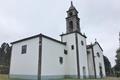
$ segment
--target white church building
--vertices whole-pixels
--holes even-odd
[[[50,80],[56,79],[54,80],[65,78],[101,78],[106,76],[105,71],[103,56],[103,50],[97,41],[96,40],[93,44],[87,45],[86,40],[87,39],[86,35],[82,34],[80,28],[80,19],[78,16],[78,12],[71,2],[71,5],[68,11],[67,10],[66,27],[66,32],[65,34],[61,34],[61,39],[60,41],[47,36],[42,34],[40,34],[23,39],[11,43],[12,45],[12,51],[11,60],[9,77],[12,78],[17,78],[33,80],[47,80],[52,79]]]

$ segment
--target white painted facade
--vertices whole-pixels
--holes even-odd
[[[68,77],[77,78],[78,76],[77,60],[76,41],[76,37],[75,35],[77,34],[78,43],[79,61],[79,66],[80,78],[90,78],[95,76],[95,72],[96,71],[96,77],[96,78],[100,78],[100,68],[99,68],[101,65],[102,69],[103,77],[105,77],[105,71],[103,57],[103,52],[98,44],[96,42],[93,46],[93,53],[91,46],[88,50],[86,47],[86,38],[78,33],[72,33],[70,34],[69,34],[61,36],[62,40],[61,42],[58,42],[54,40],[47,38],[43,36],[40,39],[40,36],[27,40],[19,42],[16,43],[12,45],[12,53],[10,71],[10,77],[15,78],[25,78],[29,79],[31,78],[30,76],[32,75],[32,79],[38,79],[38,75],[40,75],[42,79],[53,78],[64,78],[65,76]],[[40,52],[39,49],[39,45],[41,45],[41,57],[41,74],[38,74],[38,70],[39,56]],[[21,48],[23,45],[27,45],[27,52],[24,54],[21,53]],[[62,57],[63,59],[63,63],[61,64],[60,65],[59,58]],[[93,54],[94,52],[94,58],[95,62],[94,64],[93,58]],[[64,50],[67,50],[67,54],[64,53]],[[74,49],[71,48],[72,44],[74,47]],[[99,53],[100,57],[98,57],[97,52]],[[83,41],[83,45],[82,46],[81,41]],[[83,67],[85,67],[85,72],[83,68]],[[95,68],[97,70],[95,70],[94,71],[94,66]],[[64,42],[67,44],[62,44]],[[90,51],[89,52],[89,53],[86,52]],[[40,43],[41,42],[43,43]],[[95,66],[94,65],[95,63]]]
[[[75,76],[76,78],[77,74],[77,65],[76,52],[76,46],[75,37],[75,33],[73,33],[71,34],[62,36],[62,42],[66,42],[66,49],[68,52],[68,53],[65,57],[65,75],[70,75],[74,77]],[[73,44],[74,48],[72,51],[71,47]]]
[[[66,42],[67,44],[66,45],[66,49],[67,49],[69,54],[66,56],[66,65],[65,63],[66,67],[66,74],[68,75],[72,75],[77,76],[78,75],[77,72],[77,60],[76,57],[77,59],[76,50],[76,43],[75,34],[77,34],[78,44],[79,59],[79,64],[80,72],[79,70],[80,74],[80,77],[83,78],[83,76],[86,76],[86,78],[89,77],[88,70],[87,54],[86,49],[86,38],[82,36],[78,33],[72,33],[68,35],[63,35],[62,38],[62,42]],[[71,47],[73,44],[74,48],[72,51]],[[83,67],[85,67],[85,72],[84,74]],[[83,41],[83,45],[82,46],[81,41]]]
[[[43,76],[44,78],[44,76],[48,78],[48,77],[52,76],[53,77],[60,77],[58,76],[63,77],[64,77],[65,73],[65,68],[64,70],[65,65],[64,67],[65,63],[64,64],[65,60],[65,56],[64,52],[65,46],[64,44],[61,44],[49,39],[43,37],[42,40],[42,62],[41,66],[42,64],[41,71],[41,76]],[[59,57],[63,57],[63,62],[64,60],[63,64],[60,64],[59,59]]]
[[[106,76],[105,71],[105,67],[103,57],[103,51],[98,42],[93,43],[95,44],[88,45],[90,46],[87,50],[88,54],[87,52],[88,62],[88,68],[89,66],[88,70],[89,68],[89,73],[91,77],[95,77],[96,74],[96,78],[101,78],[101,76],[104,77]],[[100,74],[100,67],[102,67],[102,74]],[[94,60],[93,61],[93,59],[94,59]],[[92,66],[94,67],[91,67]],[[93,75],[95,76],[92,76]]]
[[[22,77],[18,75],[28,75],[37,76],[38,72],[38,61],[39,47],[39,38],[34,38],[29,40],[28,40],[14,44],[13,46],[12,44],[12,53],[11,57],[10,72],[10,76],[14,77],[12,78],[16,77],[20,78]],[[22,53],[21,49],[23,45],[27,45],[27,50],[26,54],[20,54]]]
[[[94,78],[95,76],[94,64],[93,60],[93,56],[92,49],[91,48],[86,50],[89,51],[87,53],[87,57],[88,65],[89,77]]]
[[[102,69],[102,73],[104,78],[106,76],[105,71],[104,63],[103,56],[103,52],[100,48],[100,47],[96,42],[94,46],[93,45],[94,52],[95,56],[94,54],[95,58],[95,62],[96,72],[97,78],[100,78],[100,70],[99,68],[101,65]],[[97,53],[99,53],[100,57],[98,57]]]
[[[44,79],[49,78],[64,78],[65,72],[65,66],[64,64],[66,63],[60,64],[59,59],[61,57],[63,57],[63,61],[65,62],[64,58],[65,56],[64,52],[65,48],[65,44],[58,43],[58,42],[47,38],[42,36],[42,41],[41,40],[39,35],[38,37],[27,40],[13,44],[12,47],[12,55],[11,59],[10,74],[10,78],[20,78],[31,79],[31,78],[36,80],[37,78],[38,80],[38,74],[39,76],[38,72],[39,54],[40,54],[39,49],[39,45],[42,45],[42,51],[41,49],[42,54],[41,63],[41,75]],[[22,47],[23,45],[27,45],[27,52],[24,54],[22,54]],[[43,43],[40,43],[38,42],[42,42]]]
[[[78,44],[79,54],[79,58],[80,72],[81,78],[85,77],[89,77],[88,70],[88,66],[87,55],[86,42],[86,38],[82,36],[79,34],[77,34],[78,38]],[[82,46],[81,41],[83,41],[83,45]],[[83,69],[85,66],[85,70]]]

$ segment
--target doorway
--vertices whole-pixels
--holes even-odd
[[[86,69],[87,68],[83,67],[83,78],[86,78]]]

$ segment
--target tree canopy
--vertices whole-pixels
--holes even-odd
[[[11,45],[10,47],[8,43],[3,43],[0,48],[0,73],[7,74],[9,73],[9,68],[11,55]]]

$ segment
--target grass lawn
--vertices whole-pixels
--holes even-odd
[[[63,79],[66,80],[120,80],[120,78],[117,78],[113,77],[115,78],[111,77],[107,77],[109,78],[101,79]],[[8,75],[0,75],[0,80],[8,80]]]
[[[8,80],[8,76],[6,75],[1,75],[0,73],[0,80]]]
[[[67,80],[120,80],[120,78],[116,78],[110,77],[109,78],[99,79],[64,79]]]

